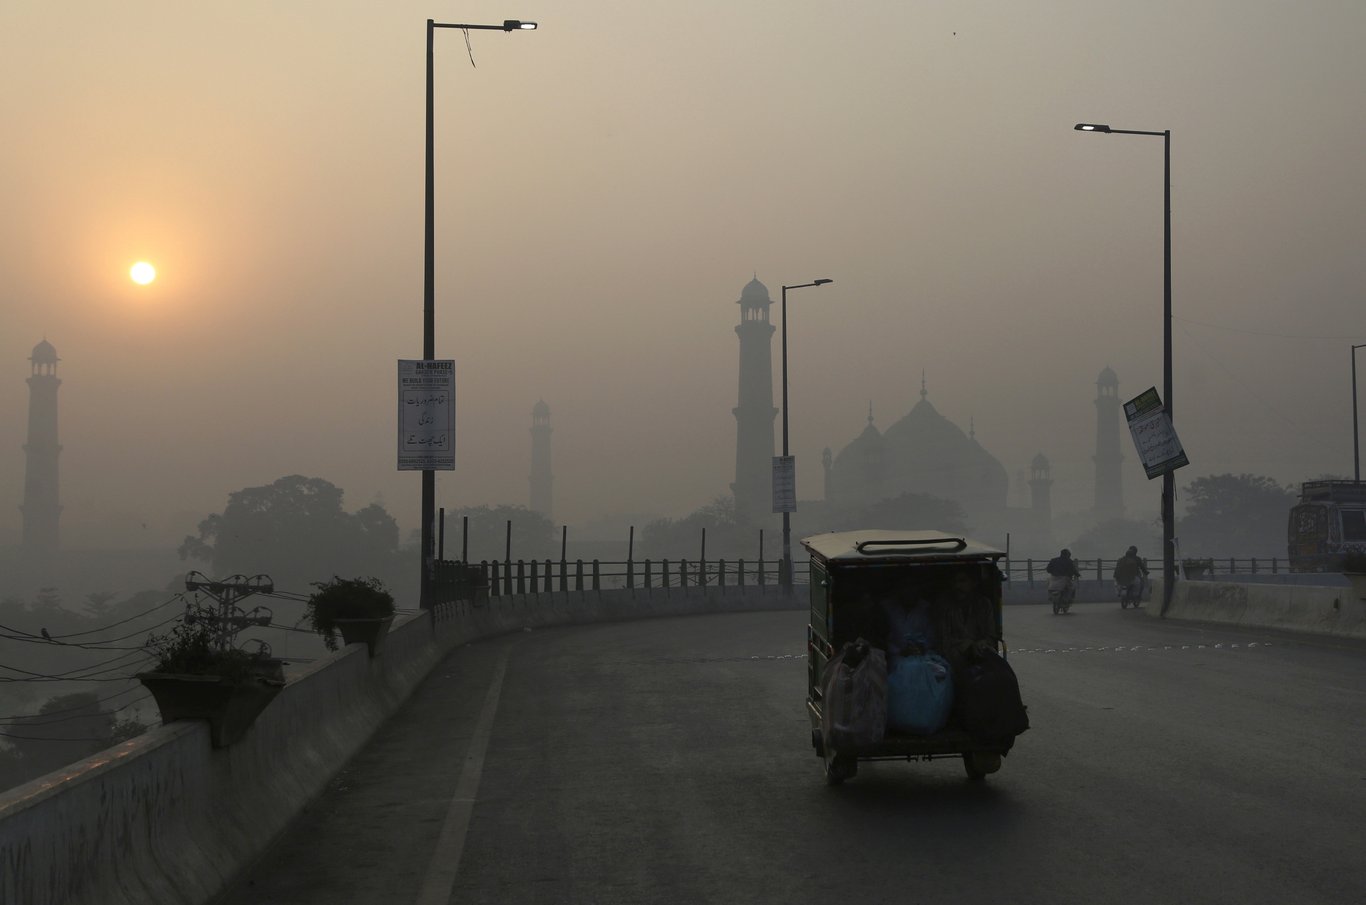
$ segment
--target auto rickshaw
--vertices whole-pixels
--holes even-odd
[[[810,613],[808,629],[808,706],[814,751],[822,759],[827,780],[832,786],[856,775],[859,762],[879,760],[929,760],[948,757],[961,758],[970,780],[981,780],[1000,769],[1002,756],[1010,750],[1016,734],[1028,726],[1014,677],[1004,663],[1007,650],[1002,631],[1001,583],[1003,577],[996,563],[1006,553],[955,534],[925,530],[857,530],[818,535],[801,540],[810,555]],[[828,675],[827,664],[851,643],[864,638],[864,648],[888,646],[886,611],[907,602],[922,601],[938,624],[950,627],[933,641],[951,661],[959,651],[977,660],[993,659],[992,667],[1008,672],[1020,723],[1006,735],[983,736],[980,731],[969,732],[964,726],[972,721],[958,711],[939,729],[922,735],[889,730],[878,740],[828,751],[822,727],[823,691]],[[955,675],[964,661],[955,660]]]

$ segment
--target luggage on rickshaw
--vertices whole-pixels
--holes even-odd
[[[961,537],[933,531],[864,530],[819,535],[802,540],[811,556],[810,581],[811,608],[808,629],[808,703],[813,746],[824,763],[828,782],[835,785],[856,774],[859,762],[879,760],[930,760],[947,757],[961,758],[969,778],[979,780],[1000,768],[1001,760],[1029,725],[1016,679],[1005,659],[1001,605],[1001,573],[995,562],[1005,553]],[[882,735],[877,738],[877,670],[882,664]]]

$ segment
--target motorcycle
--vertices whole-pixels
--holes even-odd
[[[1048,580],[1048,596],[1052,609],[1053,614],[1066,614],[1074,599],[1076,591],[1075,579],[1071,576],[1050,576]]]
[[[1146,578],[1140,574],[1130,581],[1127,585],[1116,582],[1117,595],[1122,609],[1132,606],[1137,609],[1140,605],[1146,588]]]

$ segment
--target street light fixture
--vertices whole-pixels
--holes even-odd
[[[1164,142],[1164,294],[1163,317],[1164,355],[1163,363],[1164,401],[1168,418],[1173,421],[1172,378],[1171,244],[1170,130],[1152,131],[1115,129],[1105,124],[1079,123],[1074,126],[1075,131],[1114,134],[1124,134],[1162,137]],[[1173,469],[1163,473],[1161,508],[1163,528],[1163,598],[1161,612],[1165,616],[1170,604],[1175,584],[1174,513],[1175,486]]]
[[[789,456],[788,376],[786,315],[788,290],[819,286],[832,283],[832,279],[817,279],[807,284],[782,285],[781,319],[782,394],[782,418],[783,452],[784,459]],[[791,589],[793,577],[790,528],[790,512],[785,509],[782,514],[783,528],[783,551],[782,572],[780,582],[785,588]]]
[[[434,52],[434,31],[438,28],[469,30],[495,30],[507,32],[536,29],[537,23],[510,19],[498,25],[456,24],[438,23],[428,18],[426,22],[426,109],[425,138],[425,225],[424,248],[424,360],[434,360]],[[435,471],[425,468],[422,472],[421,501],[421,549],[420,606],[425,609],[434,606],[433,594],[435,555],[433,524],[436,516],[435,497]]]

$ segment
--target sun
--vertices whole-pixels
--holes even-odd
[[[132,281],[140,285],[145,285],[149,284],[155,280],[157,275],[155,267],[150,263],[143,261],[139,261],[130,268],[129,275]]]

